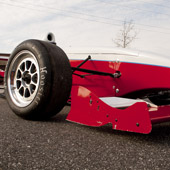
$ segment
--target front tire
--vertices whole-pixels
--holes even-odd
[[[29,40],[25,41],[15,48],[9,59],[6,67],[5,76],[5,94],[9,105],[14,112],[19,116],[26,119],[31,119],[35,120],[48,118],[55,115],[57,113],[64,107],[69,97],[71,89],[72,83],[72,73],[69,61],[66,55],[62,49],[50,43],[42,41],[36,40]]]

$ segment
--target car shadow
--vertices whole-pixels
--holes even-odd
[[[167,123],[156,124],[158,125],[153,125],[153,127],[151,133],[147,134],[143,134],[139,133],[129,132],[117,130],[112,129],[112,125],[111,124],[100,127],[92,127],[84,126],[84,128],[88,128],[90,130],[94,131],[108,134],[113,135],[119,137],[126,137],[126,139],[138,141],[142,142],[154,143],[152,142],[160,144],[169,143],[170,139],[170,122],[165,122]],[[81,126],[80,124],[79,126]]]
[[[115,136],[119,136],[128,138],[131,140],[138,140],[146,142],[146,141],[149,142],[159,143],[169,142],[170,140],[170,122],[162,123],[153,125],[151,133],[147,134],[143,134],[131,132],[129,132],[117,130],[112,129],[112,124],[108,124],[100,127],[94,127],[82,125],[75,123],[74,123],[67,121],[66,120],[68,114],[70,109],[70,107],[65,107],[64,110],[55,116],[45,121],[60,123],[64,123],[62,122],[69,124],[69,123],[76,124],[73,126],[77,126],[82,128],[86,130],[92,131],[98,133],[104,133],[109,134]]]
[[[67,116],[70,110],[70,106],[65,106],[61,112],[60,112],[55,116],[46,120],[41,120],[41,122],[52,123],[59,123],[74,124],[74,126],[80,127],[83,129],[91,131],[98,133],[102,133],[113,135],[114,137],[116,136],[125,137],[131,140],[138,140],[146,142],[146,141],[149,142],[159,143],[169,142],[170,140],[170,122],[162,123],[154,125],[153,125],[151,133],[147,134],[143,134],[131,132],[121,131],[112,129],[112,125],[110,124],[105,125],[100,127],[94,127],[82,125],[75,123],[71,123],[73,122],[66,121]]]

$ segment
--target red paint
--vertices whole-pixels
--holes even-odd
[[[120,71],[122,75],[120,78],[112,78],[108,76],[90,75],[83,78],[73,75],[72,99],[71,104],[71,110],[67,118],[67,120],[90,126],[101,126],[109,123],[113,123],[113,129],[136,132],[141,133],[148,133],[151,131],[152,127],[151,123],[157,123],[166,121],[170,121],[170,106],[159,106],[157,111],[152,111],[147,107],[146,103],[137,103],[124,110],[117,109],[109,106],[100,100],[99,97],[122,96],[132,92],[144,90],[163,89],[170,89],[170,79],[165,79],[165,74],[168,75],[170,74],[170,68],[149,65],[130,63],[121,63],[102,61],[89,61],[83,65],[82,68],[100,71],[112,73],[115,73],[116,71]],[[71,60],[71,66],[75,67],[83,61]],[[79,72],[75,73],[83,75],[87,73]],[[119,89],[119,93],[114,92],[117,89]],[[90,100],[92,102],[90,105]]]
[[[79,85],[83,86],[87,88],[96,94],[97,96],[102,97],[117,96],[121,96],[125,95],[129,93],[143,90],[156,89],[170,89],[170,79],[165,79],[165,74],[170,76],[170,68],[148,65],[132,63],[119,63],[108,61],[88,61],[88,62],[84,64],[81,68],[89,69],[94,70],[112,73],[115,73],[116,71],[120,71],[122,75],[120,78],[112,78],[108,76],[90,75],[83,78],[73,75],[73,86],[75,85]],[[71,60],[71,66],[75,67],[83,61],[74,60]],[[78,72],[75,72],[75,73],[83,75],[87,73]],[[119,93],[115,94],[115,90],[117,88],[119,89]]]
[[[118,130],[128,131],[140,133],[150,133],[150,132],[152,128],[149,113],[147,106],[147,104],[143,102],[137,103],[126,109],[122,110],[111,107],[103,102],[93,93],[87,89],[81,86],[74,86],[73,85],[71,97],[72,96],[71,106],[71,110],[67,118],[67,120],[86,125],[91,126],[96,126],[96,127],[104,125],[110,123],[112,123],[113,127],[113,129]]]
[[[152,124],[157,123],[165,122],[170,121],[170,105],[165,105],[167,106],[159,106],[157,111],[151,111],[150,113],[150,117]]]
[[[82,78],[73,74],[73,82],[71,94],[71,110],[68,115],[67,120],[90,126],[101,126],[110,123],[113,125],[113,129],[120,130],[135,132],[140,133],[150,133],[153,123],[157,123],[166,121],[170,121],[170,106],[159,106],[157,111],[153,111],[149,108],[145,102],[137,103],[123,110],[114,108],[108,105],[98,98],[101,97],[123,96],[133,92],[137,92],[142,90],[165,89],[170,89],[170,79],[165,77],[170,74],[170,68],[149,65],[130,63],[117,62],[105,61],[96,61],[90,60],[84,64],[81,68],[111,73],[113,74],[117,71],[120,71],[122,75],[120,78],[112,78],[108,76],[88,75]],[[83,60],[70,60],[71,66],[75,67],[80,64]],[[77,71],[74,73],[83,75],[88,73],[79,72]],[[0,76],[4,77],[4,71],[0,71]],[[116,89],[120,89],[118,93],[116,93]]]
[[[115,86],[115,82],[114,79],[108,76],[90,75],[84,77],[86,78],[82,78],[78,76],[73,75],[73,86],[76,85],[80,85],[86,87],[97,95],[101,97],[104,96],[115,96],[115,89],[113,89],[113,86]],[[115,73],[114,65],[112,62],[94,61],[88,61],[88,62],[84,64],[81,68],[92,69],[90,70],[100,71],[104,72]],[[71,66],[75,67],[81,63],[83,61],[79,61],[71,60]],[[82,75],[89,74],[87,73],[76,71],[75,73]]]
[[[4,71],[2,70],[0,70],[0,76],[3,77],[4,77]]]

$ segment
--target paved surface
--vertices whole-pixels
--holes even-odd
[[[146,169],[150,170],[155,169],[166,170],[170,170],[170,123],[163,124],[154,126],[152,133],[147,135],[116,131],[112,130],[110,125],[98,128],[95,128],[79,125],[65,121],[69,107],[67,107],[55,117],[47,121],[37,122],[24,120],[14,115],[14,114],[9,108],[5,100],[1,95],[0,100],[0,170],[57,170],[106,170],[116,169],[123,170],[127,169],[140,170]]]

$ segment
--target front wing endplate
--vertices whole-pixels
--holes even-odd
[[[73,86],[72,88],[71,101],[71,108],[70,112],[67,117],[67,120],[70,121],[85,125],[98,127],[110,123],[112,123],[113,127],[113,129],[118,130],[128,131],[132,132],[143,133],[147,134],[151,132],[152,126],[150,118],[147,104],[144,102],[138,102],[127,108],[122,110],[123,109],[118,109],[110,106],[99,99],[100,98],[86,88],[81,86]]]

